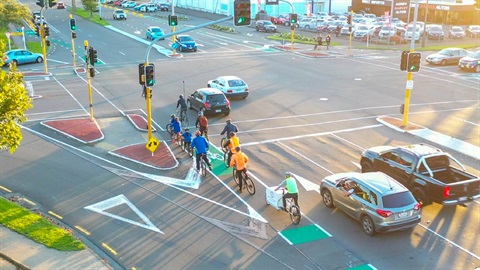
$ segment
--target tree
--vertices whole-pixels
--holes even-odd
[[[28,109],[32,107],[32,102],[29,96],[28,92],[25,88],[24,83],[23,74],[17,71],[16,66],[11,64],[7,72],[3,70],[0,71],[0,149],[8,149],[12,154],[18,147],[23,137],[18,123],[23,123],[26,119],[24,114]],[[5,44],[0,44],[1,48],[5,48]],[[3,59],[0,60],[0,65],[3,65]],[[5,49],[0,49],[1,53]]]
[[[98,0],[81,0],[83,5],[85,9],[86,10],[91,12],[91,16],[89,17],[93,17],[93,12],[97,10],[98,6]]]
[[[22,4],[15,0],[4,0],[0,2],[0,26],[7,26],[8,24],[21,25],[23,24],[23,19],[27,19],[30,17],[30,13],[28,7]]]

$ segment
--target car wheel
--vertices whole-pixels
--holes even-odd
[[[113,20],[115,20],[115,16],[113,16]]]
[[[414,197],[417,201],[419,203],[423,206],[429,204],[428,200],[424,191],[423,188],[416,186],[412,191],[412,193]]]
[[[448,63],[447,62],[445,59],[441,61],[441,65],[444,66]]]
[[[332,195],[330,191],[326,189],[323,189],[321,195],[322,193],[323,201],[326,207],[331,208],[333,207],[333,200]]]
[[[305,27],[305,30],[309,30],[310,28],[307,24]]]
[[[372,236],[375,234],[375,226],[372,219],[369,216],[365,215],[364,215],[361,220],[362,226],[364,231],[367,235]]]
[[[209,84],[207,84],[207,88],[211,88],[211,85]]]
[[[256,31],[259,31],[259,29],[260,28],[256,27]]]
[[[14,66],[18,66],[18,61],[16,60],[12,60],[12,64],[13,63],[16,65]]]
[[[363,160],[361,163],[361,169],[362,173],[371,172],[375,171],[374,170],[372,162],[367,160]]]
[[[183,50],[181,45],[179,48],[180,53],[181,52],[183,51]]]

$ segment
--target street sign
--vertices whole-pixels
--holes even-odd
[[[406,88],[409,89],[413,89],[413,80],[407,80],[406,84]]]
[[[174,43],[170,46],[174,49],[177,49],[178,48],[178,44],[176,43]]]
[[[160,144],[160,142],[154,137],[152,137],[147,143],[146,145],[145,145],[148,150],[153,153],[154,153],[157,148]]]

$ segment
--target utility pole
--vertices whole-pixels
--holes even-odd
[[[426,31],[426,27],[428,16],[429,0],[426,1],[425,16],[425,23],[424,30],[422,34],[422,40],[421,47],[423,48],[425,47],[426,33],[427,35]]]

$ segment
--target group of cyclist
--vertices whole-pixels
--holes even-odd
[[[200,171],[200,162],[202,158],[205,162],[211,171],[212,167],[207,157],[207,153],[209,149],[208,130],[208,120],[200,109],[195,125],[198,129],[195,133],[195,138],[192,139],[192,135],[189,131],[188,127],[185,128],[183,134],[181,130],[181,119],[172,114],[171,117],[171,124],[174,133],[173,142],[183,139],[185,146],[196,150],[195,158],[197,171]],[[230,121],[232,120],[227,118],[226,124],[220,135],[226,135],[226,139],[222,147],[228,151],[227,159],[227,164],[231,167],[235,166],[237,175],[239,182],[239,192],[242,192],[243,178],[243,173],[247,173],[247,164],[249,160],[247,155],[241,151],[240,140],[237,135],[238,131],[238,127]],[[290,172],[286,172],[284,181],[279,185],[277,189],[283,187],[288,191],[283,197],[283,204],[285,207],[287,198],[293,198],[296,205],[298,206],[298,190],[295,178]],[[186,117],[187,105],[184,96],[180,94],[176,109],[180,111],[180,117]]]

